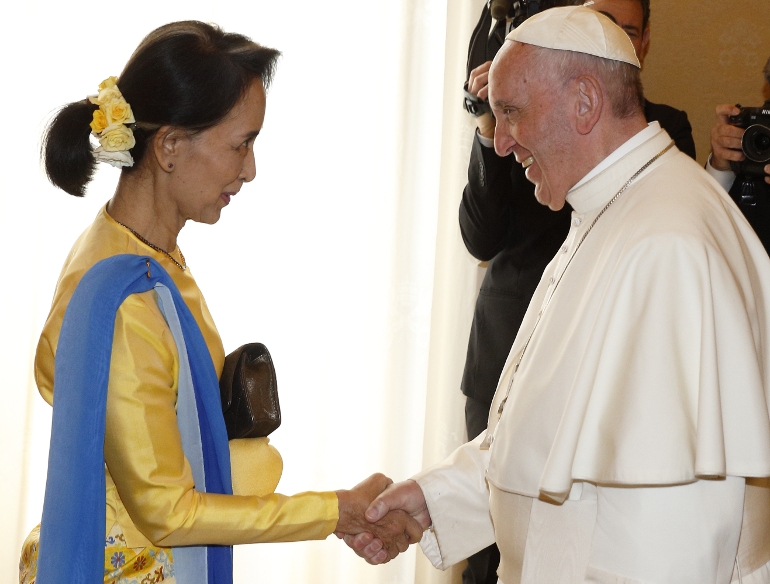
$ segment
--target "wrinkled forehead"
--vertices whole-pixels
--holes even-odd
[[[509,76],[522,70],[526,71],[529,67],[530,62],[533,61],[533,51],[531,46],[516,41],[506,40],[494,58],[490,70],[490,82],[494,79],[500,80]]]
[[[507,40],[496,55],[491,67],[489,77],[489,85],[490,103],[515,89],[519,92],[527,90],[546,80],[548,70],[542,54],[548,50],[515,41]]]

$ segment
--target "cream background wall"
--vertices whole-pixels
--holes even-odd
[[[714,107],[723,103],[739,103],[744,106],[760,106],[767,97],[762,96],[763,79],[762,69],[770,54],[770,0],[652,0],[651,5],[651,41],[643,72],[645,92],[649,100],[658,103],[665,103],[686,111],[693,127],[698,161],[704,165],[710,152],[709,133],[715,121]]]

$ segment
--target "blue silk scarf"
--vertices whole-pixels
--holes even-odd
[[[110,257],[94,265],[81,279],[65,311],[56,352],[52,433],[44,504],[41,524],[37,577],[37,584],[96,584],[104,581],[105,507],[104,441],[106,401],[115,318],[118,308],[129,295],[154,289],[158,292],[159,304],[177,342],[180,365],[178,416],[184,451],[192,467],[197,490],[213,493],[232,494],[228,440],[222,414],[217,375],[202,333],[168,273],[152,258],[128,254]],[[181,575],[191,575],[193,581],[211,584],[232,584],[232,548],[227,546],[174,548],[174,565],[178,584],[188,584],[191,580]]]

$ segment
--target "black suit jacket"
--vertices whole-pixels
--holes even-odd
[[[568,205],[555,212],[537,202],[534,196],[534,185],[527,180],[521,165],[511,156],[498,158],[493,149],[483,147],[476,136],[473,143],[467,181],[459,211],[461,233],[467,249],[476,259],[490,262],[477,299],[461,387],[464,394],[491,405],[499,377],[530,300],[545,268],[568,235],[571,211]],[[686,113],[666,105],[645,102],[644,113],[648,121],[657,121],[671,136],[680,150],[695,158],[695,146]]]

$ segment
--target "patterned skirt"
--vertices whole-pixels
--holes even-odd
[[[104,565],[104,584],[156,584],[160,582],[167,584],[175,584],[172,552],[171,548],[154,547],[130,548],[126,547],[124,535],[118,524],[115,524],[105,540]],[[32,530],[23,544],[19,569],[19,584],[35,584],[36,576],[40,525]]]

